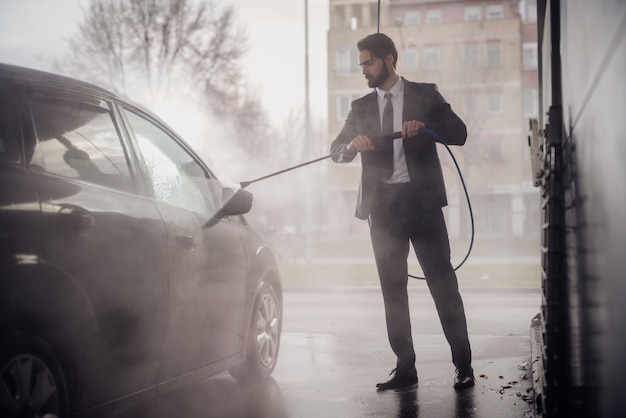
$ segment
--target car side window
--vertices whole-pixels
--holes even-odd
[[[131,111],[124,110],[135,136],[140,155],[141,163],[150,181],[156,200],[200,214],[211,216],[215,214],[220,207],[220,198],[217,192],[218,188],[217,181],[211,178],[204,168],[168,133],[148,120]]]
[[[19,132],[17,128],[18,124],[18,120],[15,106],[12,102],[8,87],[4,81],[0,79],[0,160],[16,163],[21,163],[21,144]]]
[[[35,97],[30,100],[30,107],[37,140],[36,151],[40,156],[45,171],[68,178],[78,179],[129,192],[133,191],[133,185],[126,153],[108,107],[72,100]]]

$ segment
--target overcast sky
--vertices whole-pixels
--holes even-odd
[[[215,0],[220,6],[234,5],[237,24],[247,33],[250,48],[244,62],[246,75],[253,87],[257,89],[273,121],[278,124],[285,120],[290,109],[303,107],[305,93],[304,76],[305,39],[304,0]],[[82,17],[81,4],[84,8],[90,0],[0,0],[0,62],[32,67],[47,70],[46,58],[61,55],[67,46],[66,40],[74,34]],[[308,0],[309,22],[309,58],[311,109],[313,117],[326,116],[326,33],[328,29],[328,0]]]

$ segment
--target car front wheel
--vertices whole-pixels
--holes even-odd
[[[250,380],[261,379],[269,376],[276,366],[279,349],[282,323],[282,309],[273,287],[268,283],[263,283],[256,298],[253,312],[248,332],[246,347],[246,359],[244,363],[229,370],[230,374],[238,380]]]
[[[53,417],[62,418],[68,416],[68,403],[65,377],[54,356],[48,346],[39,340],[31,338],[21,337],[4,342],[0,354],[0,404],[0,416],[7,417]]]

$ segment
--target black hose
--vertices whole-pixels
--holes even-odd
[[[422,128],[420,131],[428,134],[435,138],[436,142],[440,143],[445,147],[453,161],[457,170],[465,195],[469,211],[471,223],[471,240],[466,254],[462,261],[453,270],[457,271],[468,259],[473,247],[475,232],[474,216],[470,198],[460,167],[455,157],[450,148],[440,136],[435,132],[426,128]],[[426,278],[409,274],[407,275],[412,278],[424,280]]]

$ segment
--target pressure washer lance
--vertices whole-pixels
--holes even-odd
[[[421,128],[419,133],[426,133],[433,137],[435,141],[443,145],[448,152],[457,170],[464,192],[468,206],[471,223],[471,237],[469,246],[466,254],[463,260],[453,269],[456,271],[467,261],[473,247],[475,233],[475,229],[473,211],[468,191],[459,165],[449,146],[444,141],[437,133],[427,128]],[[303,163],[266,175],[250,181],[241,182],[239,186],[243,189],[253,183],[273,177],[302,167],[345,153],[345,150],[343,150]],[[402,132],[396,132],[394,133],[377,138],[372,141],[375,146],[385,141],[402,138]],[[426,278],[408,274],[409,277],[417,279],[424,279]]]
[[[335,152],[325,156],[317,158],[313,160],[291,167],[278,171],[250,181],[241,182],[240,185],[242,189],[248,186],[253,183],[269,178],[309,165],[332,157],[338,155],[343,154],[347,151],[344,150],[342,151]],[[375,145],[389,140],[401,138],[402,134],[400,131],[395,133],[389,134],[373,140],[373,144]]]

